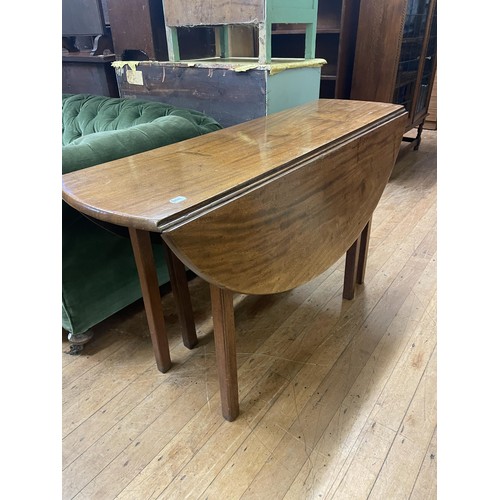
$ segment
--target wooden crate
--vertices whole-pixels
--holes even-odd
[[[114,62],[120,96],[130,98],[140,98],[169,103],[175,106],[198,110],[212,117],[225,127],[230,126],[292,107],[317,99],[319,95],[321,66],[327,62],[322,59],[274,59],[268,64],[259,64],[257,58],[237,58],[225,59],[211,58],[197,61],[164,62],[148,61],[135,62],[119,61]]]

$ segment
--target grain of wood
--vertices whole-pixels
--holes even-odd
[[[368,498],[409,498],[418,472],[436,427],[436,350],[433,354],[424,373],[406,414],[379,473]],[[425,362],[417,355],[414,359],[415,364]]]
[[[64,364],[64,368],[62,380],[62,388],[64,389],[93,368],[101,363],[108,357],[120,349],[124,345],[130,342],[130,338],[126,338],[118,332],[111,332],[106,336],[97,336],[95,340],[88,347],[83,356],[79,355],[74,355],[68,356],[67,353],[70,349],[69,342],[67,347],[63,352],[63,361],[70,359],[70,363]],[[70,394],[74,397],[74,392]]]
[[[269,367],[280,363],[293,361],[298,364],[298,369],[303,366],[311,366],[300,359],[291,357],[291,348],[287,345],[286,340],[290,334],[290,325],[285,323],[275,333],[269,340],[262,345],[262,352],[255,352],[239,369],[240,399],[243,393],[240,405],[243,410],[241,415],[242,427],[235,427],[236,437],[231,427],[230,439],[241,443],[252,433],[258,432],[255,428],[270,410],[278,408],[278,414],[282,413],[283,408],[279,406],[280,395],[289,381]],[[222,445],[222,452],[225,460],[208,459],[215,443],[208,443],[179,474],[170,486],[164,491],[162,498],[169,498],[189,495],[203,484],[210,485],[234,451],[233,446],[229,446],[227,441],[219,439],[215,441],[217,446]],[[294,349],[303,355],[307,352],[308,343],[315,345],[313,336],[302,333],[296,340]],[[341,288],[341,275],[336,273],[331,278],[333,285],[326,285],[337,289],[337,303]],[[274,339],[275,344],[269,345],[272,339],[277,336],[279,340]],[[267,354],[273,346],[274,355]],[[269,427],[265,421],[261,427]],[[207,471],[206,459],[210,465]],[[290,324],[294,323],[292,314]],[[218,405],[218,401],[214,400],[213,404]],[[326,298],[332,299],[327,293]],[[203,483],[199,480],[203,476]],[[298,308],[297,315],[301,314]]]
[[[368,426],[367,431],[376,433],[380,439],[380,434],[385,435],[384,430],[374,429],[367,423],[370,412],[401,354],[414,337],[416,329],[424,314],[425,306],[413,292],[407,298],[368,361],[326,429],[316,447],[321,454],[321,460],[314,463],[306,462],[285,496],[286,499],[303,498],[314,498],[321,494],[324,496],[332,482],[339,474],[349,455],[363,426]],[[435,288],[435,275],[430,273],[417,285],[422,288]],[[379,449],[376,443],[375,450]]]
[[[356,441],[343,465],[341,470],[337,475],[330,479],[330,488],[326,498],[345,498],[351,495],[357,495],[361,498],[367,498],[376,480],[396,436],[398,429],[394,429],[391,421],[383,416],[391,415],[394,421],[402,421],[408,406],[414,394],[426,365],[422,361],[428,360],[435,345],[435,320],[432,316],[432,311],[435,305],[435,297],[426,309],[410,341],[399,358],[376,402],[372,407],[364,429],[358,436]],[[421,360],[417,368],[413,363],[415,352],[420,353],[416,356]],[[377,456],[376,465],[372,461],[369,466],[364,462]],[[372,473],[359,475],[359,470],[370,469]],[[386,412],[379,412],[380,408],[385,408]],[[381,427],[384,429],[375,431],[375,427]],[[408,381],[401,379],[407,377]],[[373,450],[377,450],[375,456]]]
[[[63,397],[63,437],[67,435],[102,407],[106,402],[114,397],[131,383],[144,371],[151,365],[151,349],[138,339],[134,339],[127,343],[117,352],[76,380],[62,391]],[[130,364],[123,364],[118,361],[124,358],[132,359]],[[102,384],[106,378],[108,383]],[[99,373],[98,377],[95,372]]]
[[[272,429],[272,432],[268,432],[268,436],[262,433],[259,435],[260,426],[254,430],[254,435],[258,435],[259,439],[266,442],[268,447],[272,447],[276,440],[277,436],[279,436],[279,429]],[[300,389],[294,389],[293,396],[290,400],[292,401],[291,407],[293,408],[295,405],[295,410],[299,406],[300,408]],[[305,371],[308,367],[313,367],[313,371],[318,375],[319,367],[320,363],[316,364],[310,359],[307,367],[303,367]],[[314,323],[304,337],[304,338],[309,339],[313,332],[318,330],[318,324],[314,325]],[[286,463],[289,468],[291,461],[286,459],[290,451],[286,451],[283,453],[284,459],[281,463]],[[272,408],[277,407],[280,408],[280,401],[278,400]],[[279,420],[282,428],[285,424],[283,420]],[[311,397],[311,392],[304,391],[308,396],[306,397]],[[273,415],[274,419],[273,420],[280,418],[278,415]],[[309,383],[305,382],[303,387],[307,388]],[[258,494],[251,489],[248,491],[253,493],[251,494]],[[281,415],[286,414],[281,407]],[[346,325],[343,325],[342,331],[346,329]],[[266,430],[269,426],[269,425],[263,426]],[[269,487],[269,485],[266,481],[264,484]],[[291,414],[295,417],[295,411]],[[302,384],[297,384],[294,385],[302,386]],[[325,352],[324,345],[322,351]],[[334,359],[331,355],[329,359]],[[270,481],[272,481],[272,473],[271,475]],[[323,363],[323,366],[329,366],[327,365]],[[269,413],[270,413],[274,410],[271,409]],[[259,485],[262,481],[258,481]],[[357,326],[359,329],[359,323]],[[304,383],[304,380],[300,381]],[[264,440],[266,439],[267,436],[267,441]],[[262,494],[262,491],[259,492]],[[272,424],[270,427],[272,428]],[[266,488],[262,488],[263,490]]]
[[[437,428],[434,433],[426,453],[410,496],[410,500],[433,500],[437,498]]]
[[[274,461],[267,461],[253,481],[251,487],[252,495],[259,496],[270,492],[277,497],[282,497],[287,491],[291,483],[309,457],[311,450],[315,449],[321,436],[331,420],[331,411],[336,411],[371,354],[381,339],[388,326],[406,298],[422,271],[412,271],[393,282],[394,289],[389,288],[365,322],[357,329],[349,343],[306,404],[280,441],[275,443],[273,454]],[[279,483],[274,480],[278,474],[283,478]],[[330,412],[325,412],[323,407],[328,407]]]

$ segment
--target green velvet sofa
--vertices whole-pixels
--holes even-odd
[[[62,94],[62,170],[63,174],[173,143],[220,129],[220,125],[213,119],[197,111],[177,108],[167,104],[143,100],[115,98],[83,94],[73,95]],[[118,228],[106,227],[79,213],[63,201],[62,214],[62,326],[68,333],[68,338],[73,345],[82,345],[91,338],[93,326],[137,300],[142,296],[130,240]],[[160,285],[167,283],[169,278],[164,249],[160,238],[152,242]]]

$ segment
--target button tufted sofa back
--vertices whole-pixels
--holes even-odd
[[[177,142],[217,130],[222,128],[215,120],[198,111],[179,108],[164,103],[135,99],[114,98],[84,94],[71,95],[62,94],[62,161],[63,173],[84,168]]]
[[[62,142],[63,146],[67,145],[82,136],[99,132],[124,129],[141,124],[150,123],[160,118],[171,116],[179,117],[200,128],[200,134],[221,128],[213,119],[199,112],[193,110],[177,108],[168,104],[150,101],[107,97],[82,94],[72,95],[64,94],[62,98]]]

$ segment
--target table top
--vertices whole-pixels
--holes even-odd
[[[405,113],[403,106],[385,103],[344,100],[319,99],[310,103],[191,139],[67,174],[62,176],[63,199],[76,209],[98,219],[120,225],[156,232],[161,232],[199,213],[212,210],[265,184],[288,169],[294,169],[309,158],[344,144],[354,136],[377,127]]]

